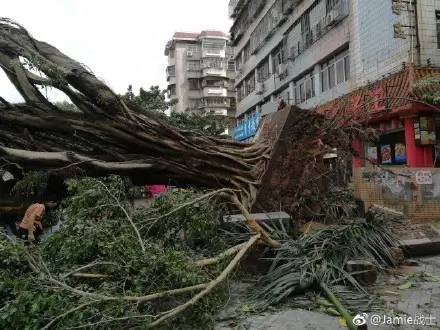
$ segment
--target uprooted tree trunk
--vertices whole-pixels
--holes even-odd
[[[315,165],[309,162],[318,160],[333,147],[349,148],[350,140],[347,134],[336,125],[319,115],[304,111],[291,111],[279,126],[273,125],[266,128],[266,133],[253,144],[241,144],[225,139],[202,136],[190,131],[179,130],[138,109],[130,108],[107,86],[82,64],[70,58],[49,44],[36,40],[22,27],[7,19],[0,19],[0,66],[25,100],[26,104],[10,104],[0,97],[0,155],[2,163],[12,163],[24,170],[42,169],[79,175],[98,176],[112,174],[128,176],[138,183],[171,183],[179,185],[192,185],[215,189],[228,188],[235,190],[241,203],[248,209],[257,201],[259,191],[263,190],[266,196],[276,185],[278,197],[283,195],[284,185],[278,186],[279,181],[292,182],[288,189],[296,198],[300,190],[307,186]],[[65,93],[78,108],[79,112],[67,112],[60,109],[46,98],[39,90],[41,86],[55,88]],[[286,153],[285,162],[293,162],[294,166],[282,165],[286,170],[274,181],[267,177],[277,165],[273,164],[272,158],[281,158],[280,153]],[[262,181],[266,186],[261,189]]]

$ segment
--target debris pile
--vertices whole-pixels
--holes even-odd
[[[350,324],[350,316],[332,292],[332,284],[347,284],[363,293],[362,285],[346,267],[353,258],[366,258],[377,268],[394,265],[392,250],[396,242],[380,217],[374,214],[363,222],[355,221],[355,203],[345,186],[350,175],[351,142],[353,137],[367,139],[371,136],[355,122],[335,120],[313,112],[286,107],[266,120],[255,143],[243,144],[174,127],[119,97],[87,68],[50,45],[36,40],[21,25],[0,17],[0,63],[27,103],[12,105],[0,97],[0,163],[14,164],[17,171],[42,170],[76,180],[69,181],[69,195],[54,214],[60,229],[35,245],[4,234],[0,236],[0,328],[133,327],[172,327],[178,324],[205,328],[213,321],[212,316],[226,297],[225,283],[234,273],[241,262],[257,245],[276,254],[274,264],[257,289],[260,307],[278,303],[292,294],[311,289],[321,289]],[[328,223],[333,226],[295,237],[271,228],[270,233],[250,215],[250,210],[262,212],[280,210],[288,212],[297,226],[311,220]],[[142,184],[172,184],[181,188],[198,187],[207,191],[178,190],[160,197],[148,207],[137,209],[132,204],[131,182]],[[54,87],[65,93],[76,106],[76,111],[67,111],[50,102],[37,88],[42,85]],[[230,230],[222,224],[223,215],[238,212],[244,217],[245,230]],[[39,189],[34,185],[18,183],[16,192]]]
[[[69,181],[69,195],[57,212],[61,221],[60,230],[35,245],[29,245],[23,241],[2,233],[0,237],[0,275],[0,328],[99,327],[148,324],[157,325],[181,313],[179,320],[189,325],[206,324],[213,321],[210,317],[226,297],[221,284],[235,267],[239,260],[260,236],[247,236],[235,246],[228,245],[228,241],[219,225],[224,213],[223,206],[212,193],[208,198],[190,191],[178,191],[159,197],[149,208],[134,210],[130,201],[130,191],[127,180],[117,177],[106,179],[84,179]],[[192,312],[185,313],[187,307],[193,307]],[[234,263],[228,264],[233,259]]]

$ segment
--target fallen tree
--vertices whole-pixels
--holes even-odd
[[[227,139],[203,136],[194,132],[171,127],[152,114],[141,111],[136,104],[128,105],[84,65],[72,59],[49,44],[34,39],[22,26],[3,18],[0,22],[0,66],[25,100],[26,104],[11,104],[0,98],[0,155],[2,164],[14,164],[24,171],[39,169],[70,175],[83,176],[100,176],[115,174],[131,177],[137,183],[188,185],[217,189],[226,188],[231,189],[246,209],[250,209],[258,200],[259,192],[264,191],[264,196],[260,201],[278,199],[291,195],[286,201],[276,200],[277,204],[291,212],[301,204],[302,191],[309,195],[323,189],[322,181],[325,177],[322,156],[334,147],[349,151],[352,129],[344,129],[314,112],[295,110],[289,111],[282,126],[282,132],[268,127],[265,134],[253,144],[240,144]],[[40,91],[41,87],[58,89],[66,94],[78,110],[74,111],[65,111],[49,101]],[[275,180],[271,178],[281,156],[294,165]],[[276,197],[271,199],[266,196],[278,185]],[[285,183],[279,186],[280,179]]]
[[[148,208],[132,210],[129,198],[129,181],[120,177],[111,177],[103,179],[91,179],[69,180],[69,194],[57,212],[64,221],[60,229],[37,245],[28,245],[23,241],[0,232],[0,327],[41,329],[75,327],[109,327],[131,326],[172,328],[176,317],[190,328],[203,328],[213,321],[211,317],[225,301],[226,289],[224,283],[234,272],[239,263],[259,240],[262,233],[246,233],[235,243],[228,240],[221,226],[224,207],[219,194],[177,190],[159,198]],[[158,215],[161,215],[161,221],[157,222]],[[191,200],[198,200],[196,206]],[[191,306],[192,312],[187,311]]]

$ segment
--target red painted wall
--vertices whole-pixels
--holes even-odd
[[[410,167],[432,167],[434,162],[433,161],[433,146],[417,146],[415,141],[414,128],[413,122],[412,118],[404,118],[405,134],[406,145],[407,159],[407,165]]]

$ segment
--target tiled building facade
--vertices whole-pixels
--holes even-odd
[[[277,110],[281,101],[297,105],[302,108],[311,109],[331,101],[401,70],[404,63],[408,64],[440,66],[440,45],[438,36],[440,17],[440,0],[405,1],[401,0],[390,1],[378,0],[359,1],[353,0],[279,0],[260,1],[230,0],[230,14],[234,21],[231,31],[232,39],[235,49],[237,68],[236,84],[237,94],[237,140],[247,140],[252,138],[256,120],[269,113]]]

